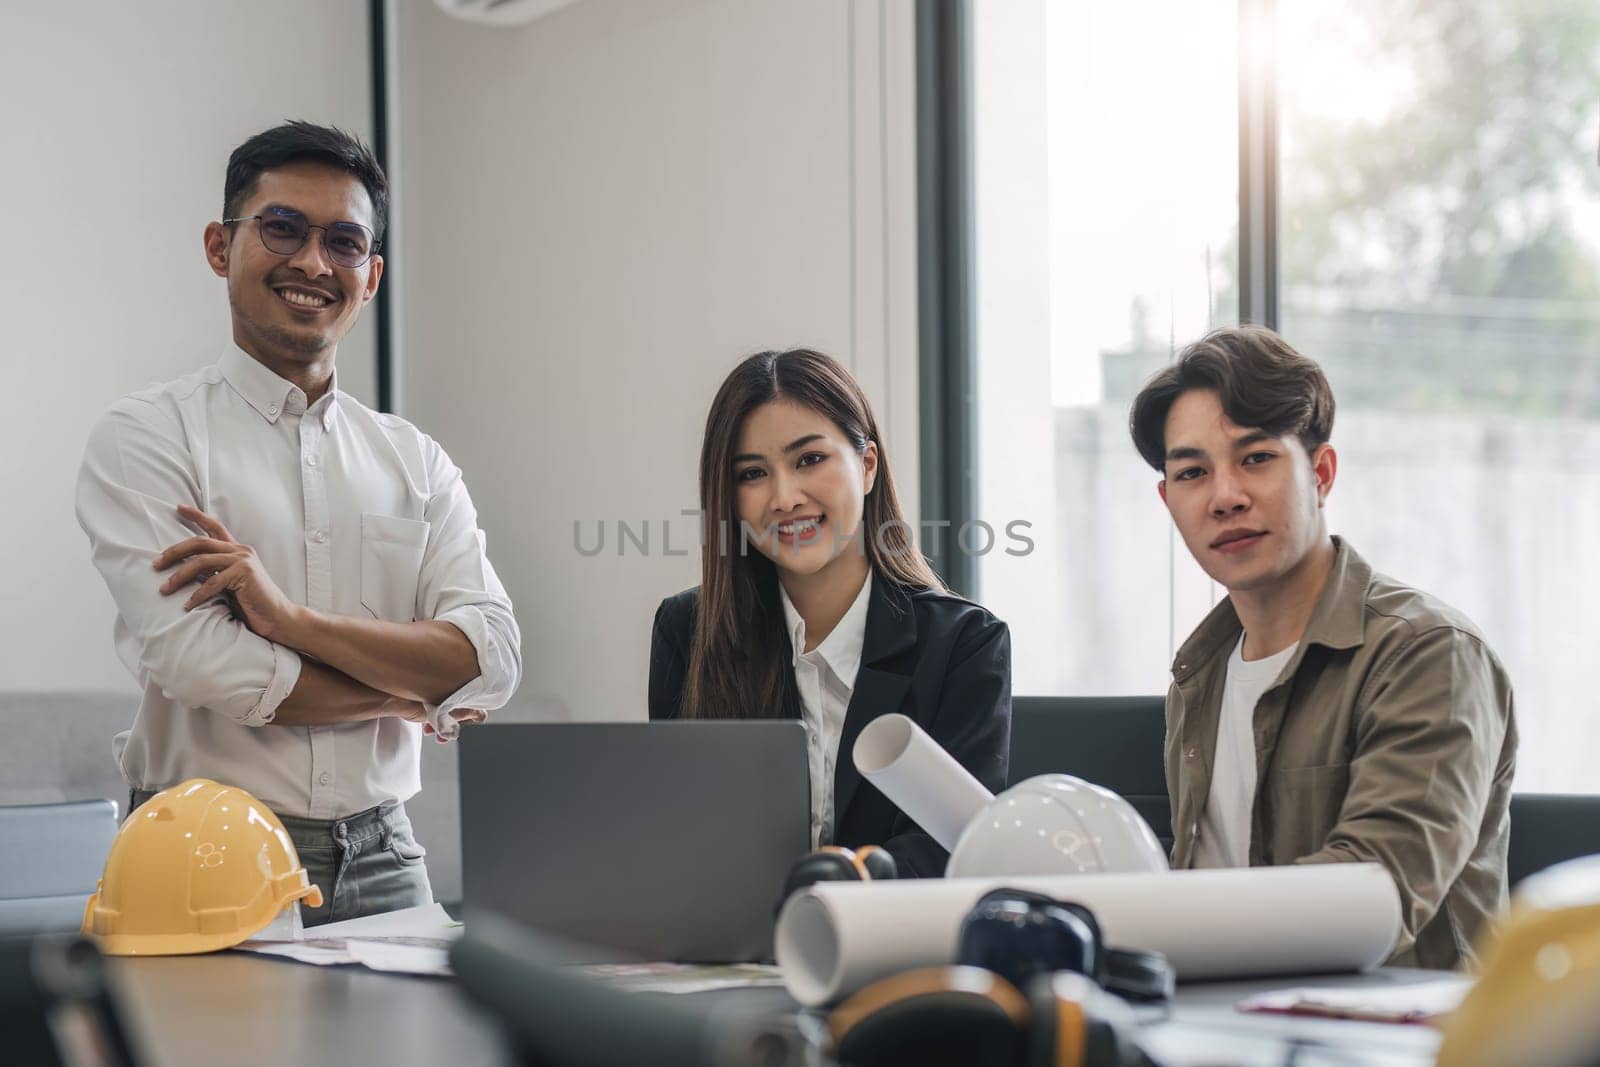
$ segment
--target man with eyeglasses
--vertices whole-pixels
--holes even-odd
[[[491,565],[461,473],[437,443],[397,416],[375,412],[337,388],[336,348],[380,286],[388,193],[385,176],[367,146],[338,130],[293,121],[252,137],[232,153],[226,172],[222,220],[204,228],[206,262],[227,284],[233,339],[215,365],[117,400],[91,432],[77,485],[77,515],[117,607],[116,648],[144,692],[132,729],[116,738],[115,755],[131,789],[130,810],[159,790],[199,776],[244,788],[280,815],[324,901],[304,914],[308,925],[428,903],[432,889],[403,802],[420,790],[419,747],[425,734],[444,742],[508,701],[521,678],[520,637],[510,602]]]

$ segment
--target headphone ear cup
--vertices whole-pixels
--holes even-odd
[[[1091,909],[1077,902],[1055,900],[1054,905],[1065,909],[1080,918],[1092,931],[1096,944],[1103,944],[1104,936],[1098,920]]]
[[[1083,919],[1079,909],[1063,907],[1049,898],[1026,891],[998,889],[985,894],[971,910],[960,928],[957,962],[991,969],[1023,989],[1034,976],[1065,970],[1077,971],[1098,979],[1101,968],[1100,949],[1093,927]]]
[[[861,881],[862,872],[851,850],[828,846],[807,854],[795,863],[786,876],[779,899],[774,910],[778,913],[792,894],[817,883],[827,881]]]
[[[893,856],[880,846],[870,845],[855,850],[856,859],[865,870],[871,880],[876,881],[895,880],[898,876],[897,864]]]
[[[907,1065],[922,1067],[964,1067],[971,1064],[1017,1065],[1027,1040],[1029,1014],[1027,998],[1005,979],[976,967],[921,968],[878,981],[852,996],[831,1013],[828,1024],[833,1038],[833,1059],[850,1067],[885,1067]]]
[[[1024,1063],[1028,1067],[1157,1067],[1134,1041],[1135,1021],[1127,1005],[1104,992],[1090,977],[1065,970],[1052,975],[1038,975],[1029,985],[1027,993],[1031,1018]]]
[[[1083,999],[1093,987],[1092,980],[1072,972],[1058,972],[1063,980],[1058,989],[1054,975],[1040,973],[1029,982],[1027,992],[1030,1014],[1029,1030],[1022,1063],[1027,1067],[1091,1067],[1086,1055],[1089,1021]],[[1073,978],[1082,979],[1082,986],[1072,983]]]
[[[1103,984],[1107,991],[1129,999],[1148,1002],[1170,1000],[1175,994],[1175,971],[1166,957],[1159,952],[1123,949],[1107,949],[1103,954],[1104,963]]]

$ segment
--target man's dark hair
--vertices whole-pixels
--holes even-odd
[[[235,218],[254,191],[259,177],[263,172],[295,162],[312,161],[323,163],[351,174],[362,182],[371,200],[373,212],[372,226],[375,247],[384,239],[389,193],[386,177],[371,149],[357,138],[338,129],[296,120],[288,122],[253,136],[233,151],[227,165],[222,218]]]
[[[1157,471],[1165,470],[1165,425],[1170,408],[1180,395],[1194,389],[1216,391],[1226,417],[1240,427],[1256,428],[1274,437],[1296,435],[1309,453],[1330,439],[1336,408],[1332,391],[1318,363],[1294,350],[1278,333],[1261,326],[1245,325],[1216,329],[1184,349],[1174,362],[1153,376],[1135,397],[1130,416],[1130,432],[1140,455]]]

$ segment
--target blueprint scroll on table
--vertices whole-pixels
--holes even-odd
[[[1164,952],[1182,980],[1366,970],[1386,959],[1400,931],[1399,897],[1391,878],[1380,865],[1343,863],[1266,868],[999,878],[925,879],[871,883],[821,883],[792,895],[779,916],[776,939],[777,960],[789,992],[805,1005],[833,1002],[875,980],[910,968],[954,963],[960,921],[984,892],[1002,886],[1029,889],[1087,906],[1096,914],[1110,946]]]

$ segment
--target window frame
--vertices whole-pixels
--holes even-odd
[[[920,444],[921,511],[924,522],[948,521],[952,530],[979,517],[977,394],[980,387],[976,353],[973,121],[972,0],[944,0],[918,4],[916,22]],[[1279,0],[1238,0],[1239,264],[1240,321],[1278,327],[1278,253],[1279,156],[1276,33]],[[947,538],[938,539],[929,561],[953,591],[976,600],[980,595],[978,562]]]

